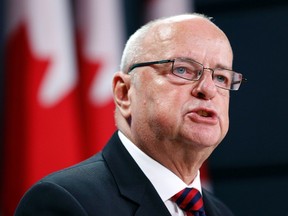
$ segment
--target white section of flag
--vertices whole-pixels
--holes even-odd
[[[84,34],[84,54],[87,59],[94,61],[100,61],[103,65],[98,74],[94,78],[89,97],[94,104],[102,104],[112,100],[112,87],[111,83],[113,75],[119,68],[122,49],[124,41],[123,36],[123,32],[124,28],[121,1],[109,0],[102,1],[88,0],[84,1],[78,0],[77,9],[80,10],[78,25]]]
[[[23,23],[27,24],[29,41],[32,47],[32,52],[39,58],[49,59],[51,61],[47,72],[41,85],[38,95],[40,103],[44,106],[53,106],[69,93],[75,86],[77,81],[76,66],[75,52],[73,35],[71,30],[72,24],[68,4],[68,0],[25,0],[19,1],[15,0],[11,0],[11,9],[14,13],[7,13],[12,14],[9,25],[8,33],[12,31],[18,26]]]

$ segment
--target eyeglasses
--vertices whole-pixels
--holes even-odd
[[[233,71],[228,69],[220,68],[216,68],[214,69],[205,67],[200,63],[194,60],[186,58],[174,58],[176,59],[166,60],[155,61],[138,63],[131,65],[128,70],[128,74],[134,69],[138,67],[143,67],[158,64],[172,63],[171,72],[176,76],[186,80],[194,81],[198,81],[204,73],[204,70],[211,70],[212,74],[213,81],[217,87],[228,90],[233,90],[235,91],[239,89],[242,82],[247,81],[247,79],[243,78],[242,74]]]

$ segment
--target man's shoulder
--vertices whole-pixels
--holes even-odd
[[[109,170],[101,153],[100,153],[80,163],[62,170],[55,172],[45,177],[32,186],[25,194],[19,204],[15,215],[42,215],[43,212],[53,212],[53,215],[62,215],[62,210],[67,215],[84,215],[93,214],[93,212],[99,212],[100,215],[104,215],[101,208],[106,205],[109,195],[108,191],[115,194],[117,193],[117,187],[112,175]]]
[[[53,173],[45,177],[36,183],[32,188],[33,192],[39,193],[45,189],[49,188],[49,190],[64,191],[70,194],[75,198],[79,200],[84,200],[90,202],[89,198],[93,197],[97,197],[97,195],[105,196],[106,191],[117,191],[117,187],[115,181],[104,160],[101,153],[99,153],[86,160],[75,165]]]
[[[85,179],[89,180],[97,175],[99,176],[99,173],[104,173],[107,171],[107,167],[104,160],[102,156],[101,152],[77,164],[52,173],[43,178],[40,182],[53,182],[59,184],[66,182],[70,182],[77,181]]]

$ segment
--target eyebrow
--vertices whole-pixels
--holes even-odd
[[[218,62],[214,68],[215,69],[222,69],[233,70],[233,68],[231,67],[227,67],[219,63]]]
[[[227,67],[224,65],[220,63],[217,63],[216,66],[211,68],[212,69],[222,69],[233,70],[233,68],[231,67]],[[193,58],[185,57],[177,57],[173,58],[170,59],[174,59],[178,58],[182,59],[195,61],[201,64],[206,68],[206,66],[204,64],[197,60]]]

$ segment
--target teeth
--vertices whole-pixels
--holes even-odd
[[[201,110],[197,112],[198,114],[199,115],[204,117],[208,117],[209,114],[205,111]]]

